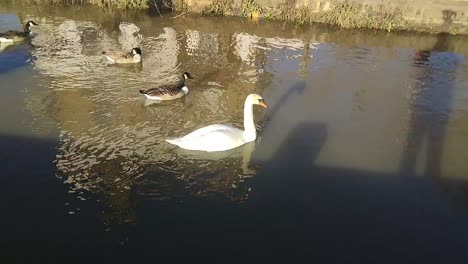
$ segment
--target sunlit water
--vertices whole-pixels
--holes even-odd
[[[180,250],[186,254],[215,247],[224,253],[244,247],[235,242],[251,235],[248,245],[263,245],[251,250],[261,255],[273,247],[284,247],[291,239],[299,252],[309,247],[328,248],[335,252],[353,252],[361,246],[378,254],[390,245],[401,243],[396,252],[412,250],[417,256],[445,244],[440,257],[459,250],[467,233],[468,129],[468,48],[464,37],[341,31],[323,28],[299,28],[274,22],[253,22],[235,18],[155,17],[139,14],[112,14],[92,9],[21,9],[6,5],[0,7],[0,31],[20,29],[25,20],[32,19],[40,24],[31,44],[1,46],[0,58],[1,102],[0,135],[2,144],[1,159],[5,166],[5,200],[16,199],[22,202],[7,202],[17,211],[23,225],[35,225],[27,216],[40,217],[39,224],[44,231],[10,231],[13,237],[26,236],[9,246],[36,245],[30,234],[53,232],[46,255],[69,250],[53,248],[63,239],[67,245],[85,245],[99,252],[93,245],[126,248],[130,251],[141,247],[162,249],[148,254],[171,254],[161,248]],[[201,153],[180,150],[164,141],[212,123],[230,123],[242,128],[244,98],[251,93],[262,94],[270,108],[254,110],[259,135],[257,141],[226,153]],[[190,93],[181,100],[159,103],[146,101],[137,91],[177,80],[185,70],[196,78],[187,83]],[[110,49],[128,51],[133,47],[141,47],[144,56],[142,65],[112,66],[106,64],[99,52]],[[13,220],[10,224],[21,230],[20,224]],[[225,248],[217,244],[218,239],[227,243]],[[420,241],[437,240],[428,246]],[[41,206],[54,199],[54,205]]]

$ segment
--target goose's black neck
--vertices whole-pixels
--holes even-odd
[[[181,88],[184,86],[185,86],[185,80],[186,82],[185,76],[186,75],[182,74],[182,78],[179,80],[178,87]]]
[[[27,23],[24,28],[24,32],[29,34],[30,32],[30,25],[31,24]]]

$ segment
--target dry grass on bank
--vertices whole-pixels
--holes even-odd
[[[145,0],[27,0],[30,4],[41,5],[92,5],[102,7],[114,8],[123,9],[139,9],[148,8],[148,3],[151,1]]]

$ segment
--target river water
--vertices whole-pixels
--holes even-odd
[[[18,259],[25,256],[90,255],[227,256],[306,257],[310,259],[345,260],[356,258],[380,260],[383,255],[400,260],[444,260],[445,264],[465,259],[468,239],[468,55],[467,37],[459,36],[338,30],[321,26],[300,27],[273,21],[254,21],[232,18],[164,15],[160,16],[143,12],[116,13],[93,8],[25,7],[2,1],[0,7],[0,32],[20,28],[30,18],[40,24],[33,42],[0,47],[0,139],[2,227],[2,254]],[[256,141],[231,151],[211,154],[179,150],[163,141],[213,123],[229,123],[242,128],[243,102],[249,93],[262,94],[269,109],[254,108],[254,117],[259,135]],[[181,100],[159,103],[146,101],[137,91],[177,80],[185,70],[195,77],[187,83],[190,93]],[[110,49],[128,51],[133,47],[142,47],[143,64],[122,67],[107,65],[99,52]]]

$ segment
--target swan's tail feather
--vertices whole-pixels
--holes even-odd
[[[179,144],[179,139],[166,139],[165,141],[171,144],[176,145],[178,146]]]

